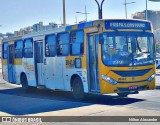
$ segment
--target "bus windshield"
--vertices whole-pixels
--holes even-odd
[[[155,51],[153,35],[148,33],[144,34],[138,34],[140,33],[135,34],[131,33],[132,34],[126,33],[128,34],[122,33],[124,34],[113,34],[103,33],[104,43],[103,41],[102,48],[102,57],[103,63],[107,66],[135,66],[150,65],[154,63],[155,61]]]

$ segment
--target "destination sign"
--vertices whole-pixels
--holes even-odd
[[[151,26],[149,22],[138,21],[134,20],[107,20],[109,21],[105,21],[105,28],[108,29],[134,29],[147,30],[151,30]]]

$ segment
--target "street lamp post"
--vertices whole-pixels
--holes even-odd
[[[148,12],[147,14],[148,8],[148,0],[146,0],[146,12],[145,15],[146,13],[145,17],[147,21],[148,19]]]
[[[132,4],[136,2],[133,2],[127,3],[127,0],[124,1],[126,2],[122,4],[125,5],[125,15],[127,20],[127,6],[128,4]]]
[[[101,19],[103,18],[103,4],[105,0],[102,0],[101,4],[98,4],[100,3],[96,0],[94,1],[97,3],[98,7],[98,18]]]
[[[85,4],[85,12],[84,13],[82,12],[75,12],[81,14],[85,14],[85,21],[87,21],[87,14],[91,14],[89,13],[87,13],[87,9]]]
[[[66,11],[65,4],[65,0],[63,0],[63,24],[65,27],[66,23]]]

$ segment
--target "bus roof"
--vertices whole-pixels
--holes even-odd
[[[148,23],[146,24],[150,25],[150,29],[152,29],[152,27],[151,22],[146,20],[130,19],[104,19],[100,20],[97,20],[86,22],[73,25],[65,26],[57,28],[50,30],[37,32],[33,32],[28,34],[26,34],[22,36],[15,37],[4,39],[2,40],[6,42],[13,41],[15,41],[20,39],[24,39],[33,37],[40,36],[44,35],[57,33],[62,32],[76,30],[78,30],[91,27],[95,26],[100,27],[103,22],[112,22],[116,21],[116,22],[120,21],[118,22],[124,22],[122,21],[127,22],[127,21],[130,22],[139,22]],[[106,25],[105,23],[104,25]]]
[[[22,36],[16,36],[18,37],[5,38],[1,41],[4,42],[11,42],[19,40],[23,39],[22,38]]]
[[[38,32],[34,32],[27,34],[23,35],[22,39],[23,38],[24,39],[33,37],[38,36],[47,35],[48,34],[52,34],[56,33],[63,32],[65,31],[65,27],[64,26],[62,27],[57,28],[50,30],[45,30]]]
[[[138,22],[136,23],[140,22],[149,24],[151,27],[152,30],[152,26],[150,21],[143,20],[133,19],[101,19],[103,20],[98,20],[87,22],[82,23],[74,25],[66,26],[66,31],[76,30],[90,27],[97,26],[99,27],[102,23],[103,22],[108,21],[112,22],[116,21],[119,22],[117,21],[121,22],[123,21],[126,22],[133,22],[131,21],[136,22]]]

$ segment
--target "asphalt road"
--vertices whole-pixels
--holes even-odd
[[[130,95],[126,98],[121,98],[116,95],[117,94],[107,95],[88,95],[88,97],[83,101],[79,102],[74,100],[72,94],[73,93],[57,91],[43,90],[39,90],[29,93],[24,92],[21,88],[21,86],[16,85],[8,83],[4,81],[0,77],[0,116],[20,115],[31,116],[160,116],[160,90],[157,89],[153,90],[143,91],[138,94],[134,95]],[[82,123],[89,125],[94,123]],[[68,124],[66,123],[55,123],[58,124]],[[79,124],[83,124],[81,123],[76,123]],[[100,124],[104,124],[106,123],[102,123]],[[114,124],[116,123],[112,123],[110,124]],[[125,124],[129,124],[131,123],[127,123]]]

